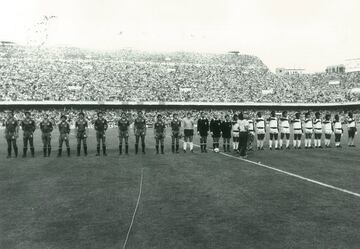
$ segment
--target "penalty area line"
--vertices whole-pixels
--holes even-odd
[[[341,188],[328,184],[318,181],[289,172],[270,166],[260,163],[256,162],[246,159],[238,157],[228,154],[222,152],[218,153],[224,156],[242,161],[255,165],[272,170],[283,174],[309,182],[315,184],[331,189],[348,194],[360,198],[360,194],[355,192],[351,191]],[[193,144],[195,145],[193,146],[199,147],[201,146]]]
[[[131,222],[129,226],[125,240],[122,248],[125,249],[128,241],[131,230],[133,225],[138,208],[142,192],[143,178],[143,167],[141,170],[141,176],[139,186],[139,191],[137,200],[136,204],[132,217]]]

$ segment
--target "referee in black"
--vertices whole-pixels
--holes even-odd
[[[243,113],[241,113],[238,115],[238,119],[239,135],[239,147],[240,157],[242,158],[246,158],[247,140],[248,139],[249,125],[248,121],[245,119],[244,118]]]
[[[200,116],[201,116],[197,123],[197,131],[199,136],[200,134],[200,141],[201,153],[206,153],[207,151],[207,139],[210,126],[209,120],[205,117],[205,113],[203,112],[201,112]]]

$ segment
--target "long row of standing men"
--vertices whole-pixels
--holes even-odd
[[[289,118],[285,110],[279,119],[273,110],[269,118],[265,120],[259,111],[255,119],[244,119],[242,112],[231,119],[229,115],[225,115],[225,120],[221,120],[216,114],[210,122],[202,111],[197,123],[197,132],[200,137],[201,152],[207,152],[207,139],[210,131],[213,141],[213,150],[219,151],[220,140],[222,136],[224,152],[230,152],[230,141],[233,137],[233,149],[240,152],[241,157],[245,155],[247,148],[251,148],[256,134],[257,138],[257,148],[261,151],[264,147],[264,143],[267,125],[270,133],[269,148],[282,149],[285,141],[285,148],[290,149],[290,124],[293,129],[293,148],[301,148],[302,133],[305,133],[305,148],[312,148],[312,137],[314,133],[314,144],[315,148],[321,148],[321,138],[324,131],[325,135],[325,146],[330,147],[331,134],[335,134],[335,147],[341,147],[340,142],[343,130],[339,115],[335,115],[334,120],[331,120],[331,115],[327,114],[323,121],[319,112],[315,113],[316,118],[312,119],[310,113],[306,113],[303,121],[297,112],[294,119]],[[25,119],[19,123],[14,117],[11,111],[5,123],[5,136],[8,146],[8,157],[11,157],[13,147],[15,156],[19,155],[16,141],[18,137],[19,125],[21,125],[23,132],[23,157],[27,156],[28,144],[32,156],[34,156],[33,134],[36,128],[35,122],[31,117],[31,112],[25,112]],[[132,120],[127,117],[126,113],[122,113],[118,121],[119,153],[123,153],[123,142],[125,142],[125,153],[128,154],[128,141],[130,124],[134,122],[135,146],[135,153],[138,153],[139,145],[141,140],[142,152],[145,153],[146,119],[140,110],[136,119]],[[188,145],[193,153],[193,140],[195,124],[192,114],[188,113],[181,121],[175,113],[171,122],[172,152],[179,153],[179,140],[184,137],[183,149],[185,153]],[[82,144],[84,153],[87,156],[88,123],[83,112],[79,112],[79,117],[75,124],[77,141],[77,156],[80,154]],[[108,127],[108,122],[103,118],[103,113],[99,111],[98,116],[93,125],[96,131],[97,149],[96,155],[100,156],[101,146],[103,155],[106,155],[106,138],[105,133]],[[46,114],[40,124],[40,128],[42,133],[43,151],[45,157],[51,155],[51,134],[53,130],[53,125]],[[70,156],[70,149],[69,140],[70,126],[65,115],[62,115],[58,125],[59,133],[59,141],[58,156],[62,156],[62,147],[65,142],[67,150],[67,155]],[[154,127],[154,137],[156,141],[156,153],[164,153],[164,143],[166,124],[162,119],[162,115],[158,115]],[[356,124],[351,112],[345,120],[348,128],[349,146],[354,146],[354,138],[356,131]]]

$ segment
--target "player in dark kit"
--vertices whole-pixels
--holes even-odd
[[[70,126],[68,122],[66,121],[67,119],[68,118],[64,115],[61,116],[61,121],[58,126],[59,132],[60,133],[59,138],[59,142],[58,157],[61,157],[62,153],[62,147],[64,142],[65,142],[67,149],[67,155],[70,156],[69,136],[70,130]]]
[[[77,156],[80,156],[81,147],[81,143],[83,143],[83,145],[84,155],[87,156],[87,143],[88,127],[88,123],[85,119],[85,116],[83,112],[82,112],[80,113],[79,114],[79,119],[76,121],[75,126],[76,130],[77,128]]]
[[[7,149],[8,153],[7,158],[9,158],[11,157],[12,147],[14,150],[15,157],[19,156],[18,155],[18,149],[17,145],[16,140],[18,137],[18,133],[19,129],[18,122],[14,117],[14,116],[13,112],[9,112],[8,117],[8,118],[5,123],[5,136],[7,143]]]
[[[200,145],[202,154],[204,151],[206,154],[207,150],[206,148],[207,146],[207,138],[210,126],[209,121],[205,116],[205,112],[201,112],[201,116],[197,123],[197,131],[200,136]]]
[[[29,142],[29,144],[32,158],[33,156],[34,158],[34,151],[33,134],[36,128],[35,120],[31,119],[31,115],[30,112],[25,112],[25,119],[21,122],[21,126],[23,131],[23,157],[26,157],[27,155],[27,147]]]
[[[119,145],[119,155],[123,154],[122,153],[122,151],[123,139],[125,142],[125,154],[128,154],[128,141],[129,133],[130,121],[127,117],[125,112],[123,112],[119,121],[118,122],[118,127]]]
[[[162,117],[160,114],[157,116],[157,120],[155,124],[154,125],[154,134],[156,142],[156,154],[159,154],[159,144],[160,142],[161,150],[161,154],[164,154],[164,143],[166,127],[165,123],[162,119]]]
[[[137,155],[138,151],[139,139],[141,138],[142,149],[142,153],[145,154],[145,145],[146,127],[146,121],[144,117],[143,118],[143,114],[140,110],[138,113],[138,115],[134,122],[134,126],[135,142],[135,152]]]
[[[176,114],[173,114],[173,120],[172,120],[170,125],[172,130],[172,152],[175,153],[179,153],[179,144],[180,134],[181,122],[178,118],[178,114],[174,113]]]
[[[40,125],[40,129],[42,133],[43,150],[44,156],[44,157],[49,156],[50,156],[51,152],[51,133],[53,130],[53,126],[52,122],[48,119],[48,115],[46,114],[45,113],[43,121],[41,121]]]
[[[225,114],[225,119],[221,124],[221,129],[223,140],[223,146],[224,152],[230,152],[230,143],[232,127],[233,123],[228,114],[226,116]]]
[[[95,120],[94,127],[96,131],[97,147],[97,151],[96,156],[100,156],[100,148],[102,143],[103,156],[107,156],[106,149],[106,138],[105,133],[108,127],[108,125],[107,121],[103,118],[103,114],[102,112],[98,112],[98,118]]]
[[[210,132],[213,138],[213,149],[219,148],[219,142],[221,135],[221,121],[215,113],[214,120],[213,118],[210,122]]]

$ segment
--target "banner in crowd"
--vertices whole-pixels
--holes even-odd
[[[339,85],[340,83],[340,81],[338,80],[330,80],[328,84],[331,85]]]
[[[273,93],[273,89],[268,89],[266,90],[262,90],[262,94],[265,95],[272,94]]]

